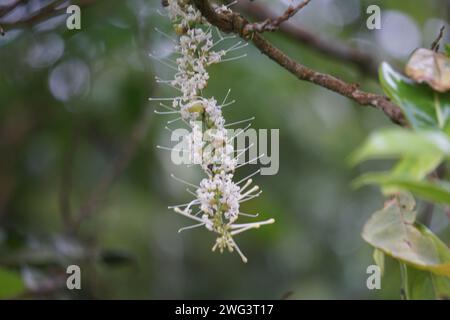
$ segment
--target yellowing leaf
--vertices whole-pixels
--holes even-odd
[[[431,50],[420,48],[414,52],[406,66],[405,71],[408,76],[409,77],[419,83],[426,83],[435,90],[442,93],[450,90],[450,58],[440,53],[435,52]]]
[[[450,249],[430,231],[425,227],[415,222],[416,214],[414,210],[415,202],[411,195],[406,193],[399,195],[387,202],[384,209],[374,213],[364,227],[362,235],[365,241],[386,254],[400,261],[422,270],[426,270],[438,275],[445,276],[450,278]]]

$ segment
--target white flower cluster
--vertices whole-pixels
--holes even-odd
[[[178,71],[172,83],[172,85],[179,87],[183,95],[183,100],[188,101],[198,96],[198,93],[206,87],[209,76],[205,68],[211,64],[219,62],[224,52],[222,51],[217,52],[209,50],[213,47],[212,35],[211,32],[206,32],[201,29],[197,28],[188,30],[185,35],[182,35],[178,44],[175,49],[181,56],[176,60],[178,68]]]
[[[171,0],[167,0],[167,8],[168,14],[170,19],[176,23],[175,30],[180,30],[176,28],[182,27],[187,30],[196,24],[202,22],[202,17],[201,13],[197,10],[191,5],[190,5],[188,0],[177,0],[175,1]]]
[[[180,114],[181,118],[190,126],[191,132],[186,139],[193,163],[200,164],[207,176],[200,183],[195,192],[191,192],[196,198],[187,204],[171,207],[177,212],[200,223],[179,230],[185,230],[193,227],[202,226],[218,235],[213,249],[237,251],[245,263],[247,260],[240,250],[233,238],[236,234],[274,222],[273,218],[263,222],[237,224],[236,221],[240,215],[249,216],[257,216],[240,212],[240,203],[255,198],[261,193],[256,185],[249,188],[252,183],[250,176],[237,183],[233,181],[237,161],[234,155],[234,149],[231,140],[227,135],[222,109],[215,99],[202,97],[202,91],[207,85],[209,78],[207,67],[212,64],[221,62],[228,50],[214,51],[215,45],[210,26],[197,9],[187,0],[168,0],[168,14],[174,25],[174,29],[179,36],[179,41],[174,51],[179,55],[176,61],[177,71],[173,80],[168,83],[180,91],[181,95],[173,99],[171,108]],[[229,7],[223,6],[216,9],[222,12],[228,11]],[[198,212],[192,213],[195,206],[199,208]],[[208,134],[202,133],[204,128]],[[180,179],[176,179],[182,182],[186,182]],[[244,183],[242,187],[238,185]]]
[[[240,188],[232,181],[233,175],[231,174],[227,174],[223,171],[220,173],[203,179],[200,183],[200,188],[197,189],[196,193],[200,203],[200,209],[206,214],[213,217],[218,211],[223,212],[224,217],[231,222],[233,222],[238,218],[239,210]]]

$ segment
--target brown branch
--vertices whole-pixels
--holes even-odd
[[[1,6],[0,9],[0,17],[3,17],[15,9],[18,5],[23,4],[24,1],[22,0],[17,0],[6,6]]]
[[[57,7],[65,2],[65,0],[56,0],[52,2],[51,2],[46,5],[43,6],[38,10],[32,14],[21,19],[17,21],[9,23],[3,23],[4,27],[5,26],[11,27],[17,25],[33,24],[47,18],[52,17],[55,13],[61,11],[56,9]]]
[[[56,0],[46,5],[41,8],[36,12],[17,21],[11,22],[6,22],[2,23],[5,32],[12,29],[25,27],[32,26],[38,23],[57,16],[66,14],[68,6],[58,7],[67,1],[65,0]],[[95,2],[97,0],[80,0],[75,3],[72,3],[83,7],[89,5]],[[0,18],[5,15],[0,13]]]
[[[207,0],[193,0],[193,2],[207,20],[222,31],[226,33],[234,33],[239,34],[242,38],[251,40],[256,47],[264,54],[301,80],[315,84],[349,98],[361,105],[368,106],[372,106],[382,111],[395,123],[402,125],[406,125],[406,121],[399,107],[392,103],[387,97],[372,93],[365,92],[359,89],[357,84],[350,84],[331,75],[318,72],[295,61],[262,37],[259,33],[245,33],[245,27],[249,22],[239,14],[226,12],[222,13],[216,13],[214,9]]]
[[[22,4],[22,0],[17,0],[8,5],[0,7],[0,18],[4,17],[5,16],[15,9],[19,4]],[[5,35],[5,31],[2,26],[1,24],[0,27],[0,35],[3,36]]]
[[[281,16],[274,18],[268,18],[261,22],[250,23],[245,26],[245,32],[252,32],[256,31],[261,33],[267,31],[277,31],[280,26],[283,22],[285,22],[295,15],[299,11],[307,5],[308,5],[311,0],[305,0],[295,6],[290,5]]]
[[[378,61],[370,55],[341,41],[334,39],[327,39],[302,28],[290,22],[286,22],[280,26],[280,30],[282,33],[304,45],[309,47],[326,56],[346,63],[350,63],[357,67],[362,72],[374,78],[378,79]],[[241,1],[236,5],[239,9],[248,15],[258,20],[271,19],[276,18],[273,12],[262,5],[255,3],[250,3],[246,1]]]

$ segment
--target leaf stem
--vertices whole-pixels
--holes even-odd
[[[408,280],[407,267],[405,263],[399,262],[400,267],[401,281],[401,299],[404,300],[410,300],[409,289]]]

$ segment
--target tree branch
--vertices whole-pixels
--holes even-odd
[[[327,39],[302,28],[288,21],[288,22],[281,24],[280,31],[291,38],[315,50],[324,55],[343,62],[352,64],[357,67],[360,71],[374,78],[378,78],[378,62],[374,57],[355,48],[343,42],[333,39]],[[275,18],[275,14],[264,6],[256,3],[249,3],[245,1],[240,1],[236,6],[245,13],[258,20],[271,19]]]
[[[8,14],[21,4],[23,4],[22,0],[17,0],[6,6],[1,6],[0,9],[0,19]],[[5,31],[1,24],[0,25],[0,35],[3,36],[5,35]]]
[[[15,0],[15,1],[7,5],[1,6],[0,9],[0,17],[2,17],[4,16],[16,8],[19,4],[23,4],[23,0]]]
[[[66,14],[67,9],[68,5],[60,7],[62,5],[67,1],[65,0],[55,0],[52,2],[48,3],[32,14],[21,18],[18,21],[1,23],[1,27],[2,25],[4,34],[8,30],[19,28],[27,26],[32,26],[47,19],[61,15]],[[80,0],[75,3],[72,3],[83,7],[89,5],[95,2],[97,0]],[[6,16],[11,10],[4,9],[6,10],[0,10],[0,18]],[[19,4],[22,4],[22,1],[18,1],[18,4],[15,5],[13,9]]]
[[[63,4],[65,0],[55,0],[43,6],[38,10],[32,14],[28,16],[26,16],[19,20],[14,22],[8,23],[3,23],[3,27],[9,27],[28,24],[33,24],[47,18],[51,17],[60,11],[56,9],[59,5]],[[5,13],[0,13],[0,17],[4,16],[12,10],[3,12]],[[23,4],[20,0],[13,8],[13,9],[19,5],[17,4]]]
[[[261,33],[267,31],[274,31],[278,29],[283,22],[285,22],[295,15],[298,11],[305,7],[311,0],[305,0],[295,6],[290,5],[281,16],[274,18],[266,18],[265,21],[248,24],[245,27],[245,32],[251,32],[255,31]]]
[[[392,103],[387,97],[372,93],[362,91],[357,84],[350,84],[331,75],[318,72],[295,61],[262,37],[258,32],[245,33],[245,27],[249,22],[239,14],[226,12],[218,14],[207,0],[193,0],[193,2],[202,14],[210,23],[226,33],[235,33],[239,35],[244,39],[251,40],[256,47],[264,54],[301,80],[307,81],[325,88],[351,99],[361,105],[374,107],[382,111],[395,123],[402,125],[406,125],[406,121],[399,107]]]

